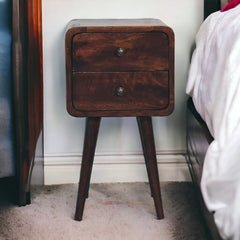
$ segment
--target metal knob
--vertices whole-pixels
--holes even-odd
[[[116,53],[118,57],[120,57],[124,55],[125,54],[125,50],[124,49],[120,47],[120,48],[117,49]]]
[[[125,93],[125,89],[121,86],[119,86],[116,90],[116,95],[119,96],[123,96]]]

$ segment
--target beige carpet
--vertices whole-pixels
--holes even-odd
[[[91,184],[89,196],[86,202],[83,221],[79,222],[73,220],[75,208],[77,191],[77,185],[67,185],[36,187],[32,188],[32,204],[24,207],[17,207],[5,202],[1,202],[0,209],[0,240],[7,240],[79,240],[148,240],[206,240],[207,238],[194,196],[193,188],[191,183],[165,183],[161,184],[165,218],[162,220],[156,220],[153,201],[150,195],[149,185],[145,183],[131,183],[127,184]]]

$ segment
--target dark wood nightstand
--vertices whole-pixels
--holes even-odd
[[[67,109],[70,114],[77,117],[87,117],[85,136],[76,213],[75,219],[81,221],[85,202],[88,195],[91,173],[101,117],[114,116],[123,117],[136,115],[140,133],[149,180],[158,220],[163,218],[163,213],[159,181],[151,116],[167,116],[173,111],[174,99],[174,32],[161,21],[156,19],[124,19],[108,20],[74,20],[69,23],[66,33],[66,68],[67,90]]]

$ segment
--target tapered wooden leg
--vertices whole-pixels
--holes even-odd
[[[143,149],[144,154],[145,154],[145,147],[143,136],[144,132],[143,134],[142,122],[140,118],[138,116],[137,119],[139,130],[140,135]],[[154,196],[152,186],[149,167],[148,160],[149,159],[145,157],[145,155],[144,156],[147,172],[150,186],[151,194],[152,198]]]
[[[82,163],[81,168],[79,185],[77,202],[75,216],[75,220],[81,221],[82,219],[85,202],[86,199],[88,195],[89,188],[92,169],[95,151],[97,140],[98,133],[101,119],[100,117],[88,117],[86,121],[85,137],[84,142],[83,150]]]
[[[154,201],[156,212],[157,218],[160,219],[164,218],[162,203],[160,188],[159,178],[158,171],[157,163],[155,146],[154,139],[152,124],[152,118],[150,117],[137,117],[137,120],[143,149],[145,160],[148,176],[151,189],[151,191]]]

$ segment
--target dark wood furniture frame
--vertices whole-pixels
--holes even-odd
[[[221,0],[204,0],[204,18],[205,18],[211,14],[212,13],[216,11],[220,10],[221,6]]]
[[[201,178],[205,155],[209,145],[213,140],[213,138],[210,133],[205,122],[202,119],[196,110],[194,106],[193,102],[191,98],[189,98],[187,104],[187,160],[189,168],[196,191],[196,193],[199,203],[200,208],[206,223],[206,226],[209,231],[209,239],[220,240],[221,238],[219,234],[216,226],[214,222],[213,215],[207,209],[205,205],[201,194],[200,185]],[[205,0],[204,13],[205,19],[210,13],[220,10],[220,0]]]
[[[221,239],[216,228],[212,214],[208,211],[205,205],[201,194],[200,185],[204,160],[206,152],[210,143],[211,143],[213,139],[205,123],[197,112],[195,108],[191,98],[189,98],[187,104],[187,160],[192,179],[195,187],[197,199],[199,203],[200,209],[205,221],[209,233],[210,239],[215,239],[213,240]]]
[[[137,119],[146,165],[149,181],[158,219],[164,218],[161,196],[156,155],[151,116],[166,116],[172,112],[174,103],[174,32],[162,22],[156,19],[125,19],[109,20],[75,20],[71,21],[66,32],[66,53],[67,109],[71,115],[79,117],[87,117],[78,195],[75,220],[82,220],[84,206],[88,193],[96,143],[101,117],[120,117],[135,116]]]
[[[37,143],[41,144],[42,139],[39,138],[41,132],[43,128],[43,88],[42,65],[42,22],[41,15],[42,11],[41,4],[41,0],[12,0],[12,35],[13,37],[12,48],[13,84],[13,100],[14,104],[13,108],[14,114],[15,136],[15,151],[16,167],[15,186],[16,200],[18,205],[22,206],[30,203],[30,186],[31,174],[34,162],[36,147]],[[43,157],[43,146],[41,152],[37,154]]]

